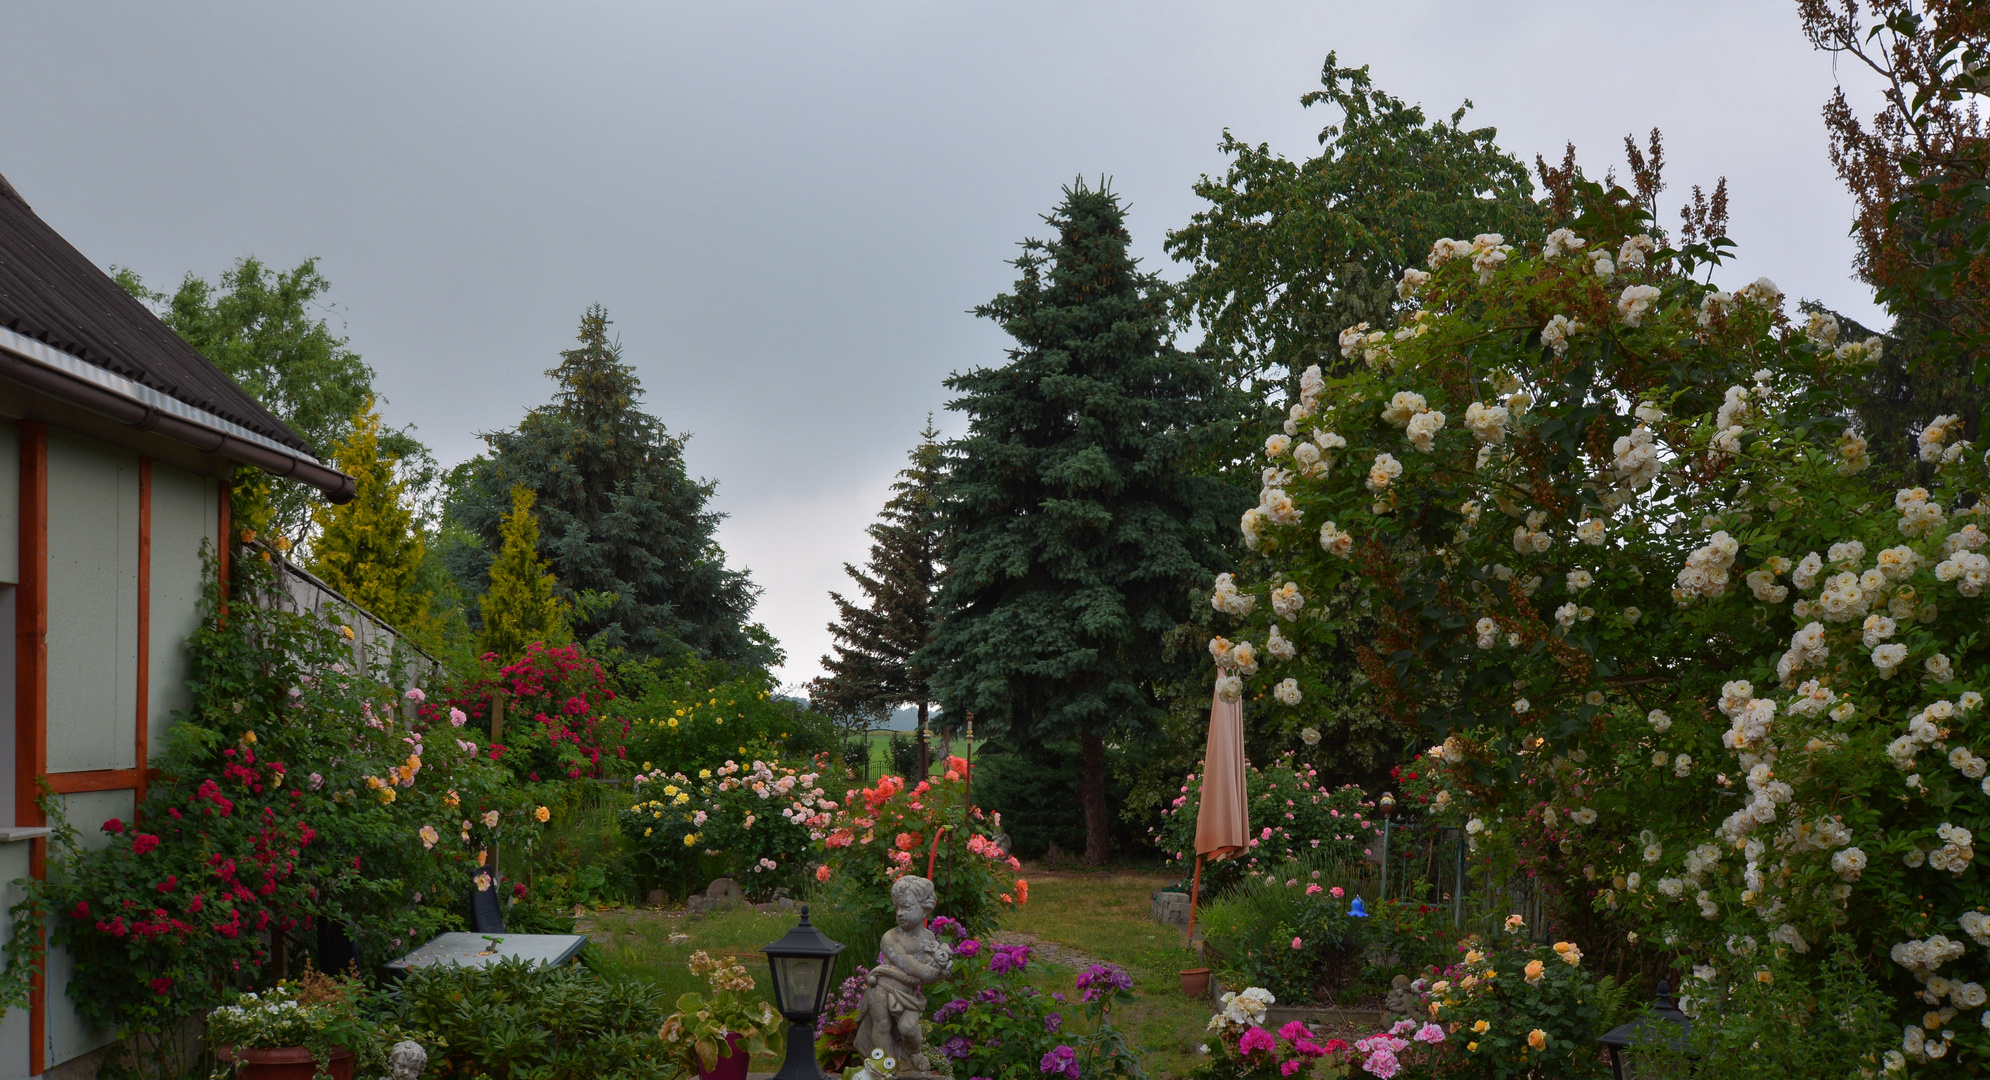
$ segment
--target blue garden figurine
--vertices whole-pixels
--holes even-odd
[[[1364,918],[1370,915],[1365,909],[1362,898],[1357,895],[1352,902],[1350,912],[1350,917]]]

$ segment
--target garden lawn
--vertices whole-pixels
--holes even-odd
[[[1092,873],[1027,870],[1031,885],[1029,902],[1006,917],[1002,929],[1031,935],[1124,967],[1133,978],[1137,999],[1115,1021],[1142,1055],[1144,1068],[1154,1078],[1186,1076],[1200,1061],[1199,1047],[1211,1013],[1207,1001],[1188,999],[1180,990],[1179,971],[1204,965],[1183,946],[1179,930],[1150,919],[1150,893],[1177,880],[1171,876],[1137,873]],[[1047,970],[1039,985],[1070,992],[1072,971],[1052,981]]]
[[[763,913],[749,907],[726,912],[690,918],[680,910],[609,909],[588,913],[577,932],[589,932],[590,943],[583,955],[586,964],[607,980],[647,983],[664,989],[671,997],[692,991],[708,992],[705,979],[691,973],[687,966],[690,954],[701,949],[715,956],[733,956],[753,975],[758,991],[771,1002],[773,997],[767,960],[758,950],[783,936],[798,920],[798,912]],[[778,1069],[779,1055],[771,1054],[756,1058],[751,1067],[757,1072]],[[671,945],[672,934],[686,934],[689,940]]]

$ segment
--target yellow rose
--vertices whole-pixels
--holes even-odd
[[[1526,966],[1524,972],[1524,978],[1527,983],[1532,984],[1538,983],[1544,977],[1545,967],[1543,962],[1537,959],[1529,962]]]
[[[1546,1040],[1546,1033],[1541,1029],[1536,1028],[1531,1031],[1527,1038],[1529,1046],[1538,1051],[1545,1048]]]
[[[536,820],[542,823],[548,822],[550,818],[550,811],[548,807],[542,805],[537,807],[534,813]]]
[[[1476,1052],[1479,1044],[1475,1041],[1471,1041],[1467,1043],[1467,1048],[1469,1052]]]
[[[1479,1034],[1484,1034],[1489,1030],[1490,1026],[1488,1021],[1481,1019],[1474,1023],[1472,1027],[1473,1032]]]

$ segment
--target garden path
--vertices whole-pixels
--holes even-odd
[[[1052,941],[1048,941],[1033,934],[1019,931],[997,931],[987,936],[992,942],[1004,945],[1026,945],[1031,949],[1031,958],[1052,963],[1078,971],[1103,961],[1077,949]]]

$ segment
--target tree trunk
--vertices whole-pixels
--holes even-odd
[[[914,783],[927,778],[931,771],[931,763],[928,724],[929,718],[929,703],[922,699],[918,705],[917,777],[913,778]]]
[[[1100,865],[1106,862],[1110,853],[1103,739],[1097,734],[1085,731],[1080,737],[1082,757],[1079,785],[1086,826],[1085,862],[1092,865]]]

